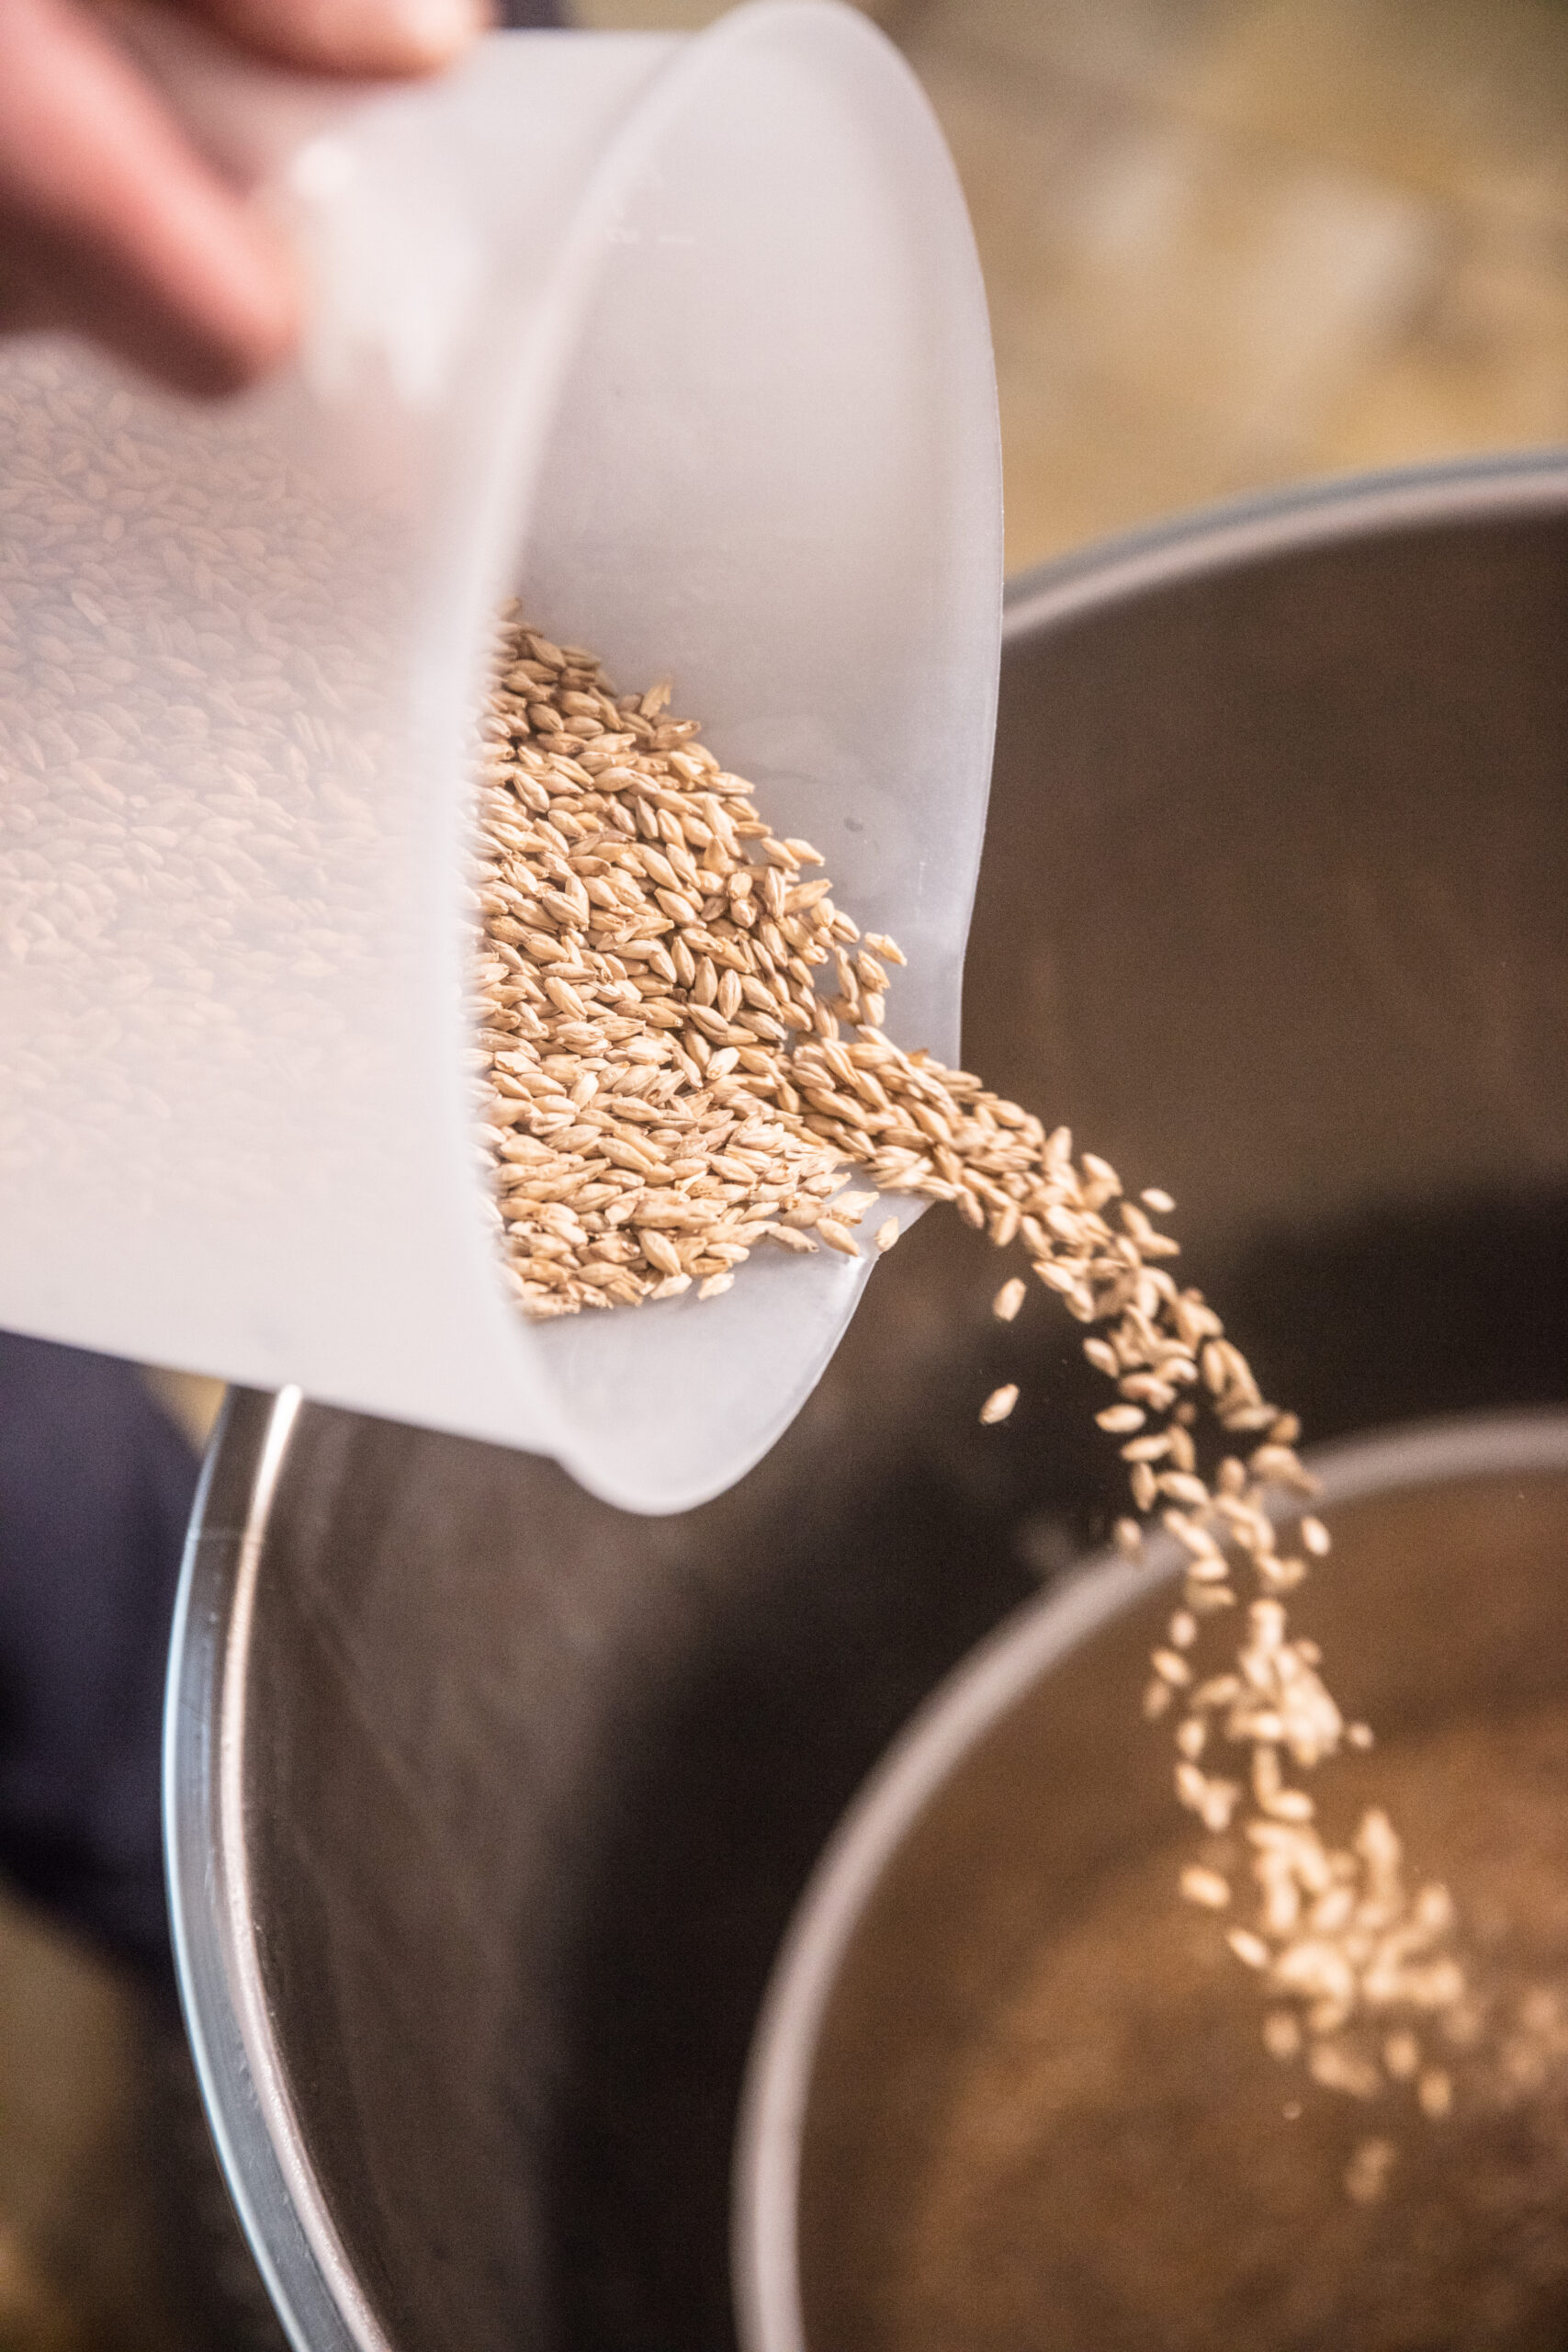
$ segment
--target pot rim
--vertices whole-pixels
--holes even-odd
[[[1150,1539],[1137,1565],[1111,1549],[1091,1555],[1046,1594],[1014,1611],[943,1680],[913,1714],[852,1801],[817,1863],[775,1960],[755,2029],[741,2096],[733,2177],[731,2265],[738,2325],[743,2352],[811,2352],[801,2306],[798,2258],[799,2161],[818,2040],[843,1959],[889,1864],[935,1797],[962,1769],[969,1755],[1037,1683],[1108,1624],[1181,1572],[1185,1556],[1171,1536]],[[1568,1469],[1568,1411],[1550,1407],[1448,1417],[1331,1442],[1303,1457],[1321,1483],[1320,1507],[1328,1511],[1371,1494],[1494,1475]]]
[[[271,2301],[296,2352],[392,2352],[334,2227],[293,2108],[261,1972],[244,1825],[244,1770],[252,1631],[256,1590],[271,1513],[303,1399],[297,1386],[275,1394],[231,1387],[205,1458],[188,1532],[172,1633],[164,1715],[163,1783],[164,1857],[175,1971],[185,2023],[210,2131],[231,2199]]]
[[[1005,593],[1004,652],[1014,642],[1164,586],[1259,560],[1395,531],[1560,514],[1568,506],[1568,447],[1548,447],[1367,471],[1220,501],[1089,545],[1034,567],[1008,582]]]

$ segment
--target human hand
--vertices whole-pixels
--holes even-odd
[[[68,329],[92,339],[172,387],[204,397],[233,392],[258,379],[287,356],[298,333],[297,288],[282,241],[193,148],[155,89],[81,0],[0,0],[0,333]],[[451,61],[485,20],[484,0],[187,0],[219,34],[253,53],[304,70],[359,76],[401,76],[433,70]]]

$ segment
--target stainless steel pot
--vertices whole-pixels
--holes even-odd
[[[299,2346],[704,2352],[733,2343],[727,2249],[730,2150],[746,2048],[773,1953],[812,1862],[860,1780],[911,1709],[980,1635],[1097,1538],[1116,1491],[1089,1418],[1074,1330],[1035,1305],[1010,1329],[988,1317],[998,1261],[976,1235],[934,1215],[886,1263],[822,1387],[786,1440],[734,1493],[684,1518],[640,1522],[588,1499],[547,1464],[278,1398],[234,1396],[207,1470],[176,1628],[166,1759],[170,1872],[186,2013],[220,2148],[260,2263]],[[1568,462],[1542,458],[1400,476],[1206,517],[1041,573],[1011,596],[991,826],[969,959],[965,1049],[973,1066],[1179,1201],[1187,1264],[1314,1437],[1433,1413],[1559,1397],[1568,1095],[1563,1086],[1563,884],[1568,873]],[[978,1430],[976,1399],[1001,1377],[1021,1379],[1025,1400],[1004,1429]]]
[[[792,1924],[754,2042],[738,2145],[734,2267],[745,2352],[1146,2352],[1150,2350],[1383,2352],[1393,2344],[1494,2352],[1561,2340],[1568,2288],[1540,2245],[1564,2235],[1562,2166],[1529,2147],[1529,2115],[1474,2116],[1472,2094],[1441,2132],[1423,2126],[1409,2089],[1373,2104],[1325,2094],[1259,2046],[1265,2000],[1223,1944],[1224,1921],[1182,1910],[1176,1877],[1198,1841],[1170,1799],[1168,1727],[1140,1724],[1136,1702],[1186,1559],[1166,1536],[1134,1567],[1111,1552],[1008,1620],[918,1713],[840,1826]],[[1380,1732],[1376,1753],[1342,1758],[1316,1785],[1327,1819],[1349,1826],[1372,1804],[1411,1830],[1401,1798],[1416,1792],[1412,1869],[1452,1874],[1488,1920],[1498,1909],[1496,1883],[1477,1886],[1465,1797],[1483,1819],[1493,1882],[1511,1883],[1526,1981],[1562,1973],[1567,1847],[1510,1855],[1509,1770],[1559,1819],[1568,1800],[1568,1414],[1540,1411],[1469,1417],[1342,1442],[1312,1456],[1336,1541],[1292,1614],[1321,1644],[1337,1694]],[[1375,2214],[1346,2199],[1343,2175],[1358,2143],[1393,2132],[1405,2143]],[[1546,1938],[1520,1924],[1519,1873],[1546,1884]],[[1500,1959],[1471,1923],[1470,1957],[1496,1973]]]

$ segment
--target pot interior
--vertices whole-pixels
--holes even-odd
[[[886,1861],[842,1956],[814,2054],[800,2173],[799,2266],[806,2342],[816,2352],[1044,2352],[1332,2346],[1339,2352],[1416,2345],[1494,2351],[1560,2341],[1568,2331],[1568,1423],[1541,1424],[1541,1461],[1453,1478],[1423,1449],[1423,1474],[1332,1510],[1336,1545],[1292,1609],[1292,1626],[1322,1643],[1326,1679],[1348,1712],[1378,1727],[1377,1747],[1325,1765],[1311,1781],[1327,1842],[1345,1845],[1368,1805],[1385,1806],[1404,1839],[1410,1884],[1442,1879],[1458,1903],[1480,2028],[1462,2048],[1437,2020],[1424,2033],[1424,2062],[1451,2074],[1456,2103],[1440,2123],[1424,2118],[1408,2081],[1367,2099],[1327,2090],[1263,2047],[1267,1991],[1225,1947],[1226,1919],[1180,1901],[1179,1871],[1200,1857],[1247,1889],[1247,1847],[1237,1837],[1210,1838],[1171,1803],[1169,1726],[1142,1722],[1137,1700],[1170,1602],[1168,1589],[1129,1608],[1042,1673],[958,1763]],[[1369,2143],[1391,2149],[1383,2193],[1364,2203],[1345,2186]],[[1204,1671],[1222,1671],[1235,1645],[1210,1627]]]

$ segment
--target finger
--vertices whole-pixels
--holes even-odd
[[[451,63],[491,18],[486,0],[182,0],[182,5],[252,51],[289,65],[328,74],[369,76],[419,74]]]
[[[0,329],[48,326],[79,331],[175,387],[204,395],[231,391],[254,380],[286,355],[297,333],[296,294],[288,258],[276,238],[197,157],[128,61],[62,0],[0,0]]]

